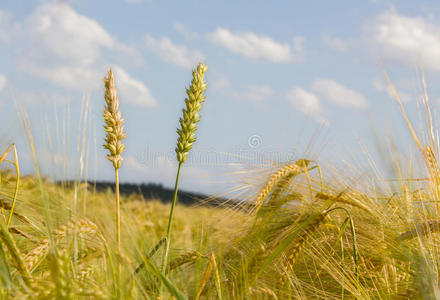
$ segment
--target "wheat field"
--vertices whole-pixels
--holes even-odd
[[[119,193],[118,169],[124,168],[123,156],[125,132],[116,89],[111,69],[105,79],[105,104],[104,117],[106,136],[104,146],[109,152],[108,159],[115,169],[115,188],[100,192],[85,182],[77,181],[69,185],[51,181],[37,172],[32,176],[20,176],[19,159],[15,145],[2,145],[6,150],[0,160],[2,164],[9,163],[12,167],[1,172],[0,269],[0,294],[3,299],[406,299],[440,299],[439,278],[440,172],[437,160],[439,153],[427,94],[422,100],[427,130],[418,133],[406,113],[397,91],[392,89],[417,151],[409,160],[398,159],[398,155],[387,158],[395,166],[396,178],[393,182],[370,176],[350,185],[353,174],[336,173],[321,162],[302,157],[273,169],[271,174],[260,178],[256,192],[245,201],[225,203],[219,206],[186,206],[178,203],[178,189],[180,172],[196,140],[196,132],[205,96],[207,85],[204,78],[207,66],[200,63],[193,71],[177,133],[176,159],[178,168],[172,204],[165,204],[158,199],[143,199],[137,194],[127,195]],[[33,136],[29,126],[26,134]]]

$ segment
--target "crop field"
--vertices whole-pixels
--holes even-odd
[[[104,80],[105,100],[104,118],[106,137],[103,145],[108,151],[107,159],[114,169],[115,185],[106,191],[97,191],[92,184],[79,181],[69,184],[54,182],[39,174],[23,176],[19,172],[20,158],[13,143],[0,158],[1,164],[10,166],[2,171],[0,187],[0,295],[5,299],[297,299],[438,299],[440,295],[439,283],[440,173],[437,158],[439,151],[427,94],[423,94],[422,109],[427,129],[419,133],[407,115],[397,92],[389,80],[389,84],[417,150],[412,157],[402,159],[395,148],[388,159],[394,165],[396,178],[391,182],[372,176],[355,179],[351,173],[337,172],[315,160],[303,157],[274,168],[269,175],[259,178],[258,191],[243,202],[231,201],[208,206],[199,203],[189,207],[178,203],[179,175],[196,140],[198,123],[205,98],[207,65],[199,64],[193,71],[177,133],[176,157],[178,166],[173,199],[143,199],[137,192],[129,195],[119,193],[119,170],[124,168],[125,133],[123,114],[120,110],[115,77],[110,69]],[[32,131],[28,125],[27,135],[34,153]],[[172,201],[165,204],[159,200]]]

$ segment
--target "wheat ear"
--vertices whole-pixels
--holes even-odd
[[[119,99],[118,99],[112,70],[108,70],[108,77],[104,79],[105,90],[104,97],[106,104],[103,115],[105,123],[104,127],[106,134],[104,148],[109,151],[109,155],[107,155],[107,159],[112,162],[115,172],[115,195],[116,217],[116,238],[118,250],[120,252],[120,212],[119,189],[119,178],[118,171],[121,165],[122,158],[121,155],[125,148],[121,141],[126,137],[123,127],[124,121],[119,110]]]
[[[312,221],[303,229],[302,233],[298,236],[290,250],[287,258],[283,265],[283,271],[280,278],[280,284],[282,284],[286,281],[288,272],[290,269],[296,262],[300,253],[309,239],[312,233],[316,231],[321,225],[324,221],[327,213],[321,213],[315,216],[314,216]]]
[[[327,194],[320,192],[319,191],[316,195],[316,199],[326,200],[330,200],[336,203],[341,203],[350,205],[361,209],[372,215],[373,215],[373,211],[367,206],[360,202],[355,200],[356,199],[351,199],[347,197],[342,197],[342,194],[335,196]]]
[[[47,254],[50,247],[50,243],[49,239],[44,239],[40,244],[28,253],[25,257],[26,268],[31,271],[36,267]],[[86,234],[90,236],[96,236],[100,237],[101,234],[96,226],[97,225],[86,219],[79,219],[76,223],[76,229],[78,235]],[[71,221],[66,225],[62,225],[53,231],[54,243],[55,245],[60,241],[65,237],[66,237],[69,231],[74,231],[75,226],[75,222]]]
[[[197,124],[200,120],[199,112],[206,97],[204,94],[206,90],[207,85],[204,79],[207,68],[205,64],[200,63],[192,73],[192,81],[190,87],[186,89],[187,98],[185,100],[185,107],[182,111],[183,115],[179,120],[180,126],[177,130],[178,136],[177,145],[175,150],[178,162],[178,166],[173,197],[168,222],[166,240],[165,249],[162,261],[162,272],[166,272],[167,260],[171,239],[171,233],[174,210],[176,205],[181,166],[187,159],[190,150],[191,150],[196,139],[195,133],[197,129]]]
[[[427,146],[424,151],[424,156],[428,170],[430,173],[431,179],[435,184],[435,186],[438,186],[440,182],[440,171],[438,163],[434,153],[431,147]]]
[[[72,275],[72,271],[70,268],[70,259],[68,255],[67,251],[54,250],[49,257],[50,257],[51,263],[50,263],[52,279],[55,283],[54,298],[57,299],[75,299],[73,290]]]
[[[399,241],[408,240],[415,238],[415,237],[428,235],[430,233],[435,233],[440,231],[440,220],[429,220],[429,221],[415,225],[415,228],[407,231],[399,235],[397,238]]]
[[[311,161],[304,159],[300,159],[295,163],[286,165],[281,168],[271,175],[266,183],[263,187],[259,192],[256,198],[255,203],[255,212],[258,212],[267,197],[274,189],[279,183],[288,179],[304,171],[305,168],[309,165]]]
[[[166,274],[170,273],[170,272],[179,267],[185,264],[194,262],[195,260],[199,259],[202,255],[197,251],[191,251],[193,252],[186,253],[182,255],[171,261],[168,265],[166,270]]]

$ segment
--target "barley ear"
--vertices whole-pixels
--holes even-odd
[[[293,244],[289,251],[288,256],[284,263],[283,267],[283,271],[279,280],[279,283],[282,284],[286,281],[289,271],[296,263],[300,253],[304,248],[310,237],[321,225],[325,220],[327,214],[323,213],[315,216],[309,224],[305,227],[301,233],[293,242]]]
[[[306,159],[300,159],[295,163],[286,165],[282,167],[271,175],[263,187],[258,193],[255,202],[255,212],[257,213],[265,201],[268,196],[274,189],[279,183],[288,178],[291,179],[305,170],[309,165],[311,161]]]

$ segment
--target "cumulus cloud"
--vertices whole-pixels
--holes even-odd
[[[88,66],[60,65],[48,66],[41,65],[36,61],[24,59],[20,63],[22,68],[27,72],[37,77],[39,77],[58,85],[68,89],[86,91],[98,90],[101,86],[101,78],[103,73],[92,67]]]
[[[199,62],[204,60],[203,54],[196,50],[191,51],[184,46],[174,44],[170,39],[165,37],[159,38],[155,38],[148,34],[145,38],[146,45],[162,59],[166,62],[185,68],[190,69]]]
[[[349,107],[357,109],[364,109],[368,108],[368,103],[364,96],[358,92],[354,90],[347,88],[341,84],[333,80],[327,79],[319,79],[314,81],[312,88],[324,96],[331,102],[337,105],[344,107]]]
[[[7,28],[0,28],[0,41],[14,41],[14,50],[17,54],[17,64],[23,71],[44,79],[52,83],[68,89],[84,91],[92,91],[102,88],[103,64],[101,58],[106,50],[138,59],[136,50],[118,41],[95,20],[78,13],[66,3],[58,2],[49,2],[39,6],[24,21],[14,21],[11,17],[0,12],[0,25],[9,24]]]
[[[267,36],[262,35],[258,35],[252,32],[232,32],[226,29],[220,27],[209,35],[209,39],[216,44],[224,47],[234,53],[243,55],[244,56],[255,61],[266,61],[274,63],[284,63],[297,62],[302,60],[303,44],[303,40],[300,36],[293,39],[293,51],[289,43],[280,43]]]
[[[153,107],[157,106],[158,102],[153,96],[149,88],[145,84],[138,80],[130,76],[125,70],[118,66],[114,66],[113,68],[116,78],[116,82],[118,90],[120,97],[124,99],[124,101],[130,103],[141,106],[148,107]]]
[[[332,48],[344,53],[350,52],[355,54],[358,57],[360,53],[364,58],[373,55],[376,60],[391,62],[407,67],[413,67],[420,64],[425,68],[436,71],[440,71],[440,55],[437,54],[440,47],[440,26],[432,22],[431,18],[413,17],[400,14],[392,8],[379,14],[364,26],[362,35],[358,38],[344,39],[330,36],[327,34],[323,34],[323,42]]]
[[[43,5],[36,10],[27,22],[26,26],[27,34],[30,39],[31,44],[25,55],[31,60],[42,62],[50,65],[54,59],[68,63],[82,65],[89,65],[99,58],[101,47],[111,48],[115,48],[117,44],[114,38],[96,21],[85,16],[79,14],[67,4],[59,3],[51,3]]]
[[[321,102],[317,95],[311,92],[309,92],[304,89],[300,87],[296,87],[287,92],[286,97],[288,101],[292,106],[294,108],[307,115],[311,117],[318,122],[328,126],[329,124],[328,120],[323,117],[323,110],[321,106]]]
[[[247,87],[244,91],[240,92],[236,92],[232,94],[233,97],[239,100],[244,100],[253,102],[259,104],[261,104],[266,100],[271,97],[274,93],[273,89],[269,86],[265,85],[261,86],[251,86]]]
[[[439,53],[440,45],[440,27],[420,17],[410,17],[399,14],[393,11],[389,11],[379,15],[369,27],[370,39],[381,56],[389,60],[395,61],[404,65],[412,65],[420,63],[425,67],[435,70],[440,70],[440,57]]]

